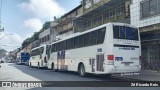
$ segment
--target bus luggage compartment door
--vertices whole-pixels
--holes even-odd
[[[96,55],[96,70],[99,71],[104,71],[103,62],[104,64],[104,54],[98,54],[100,55]]]

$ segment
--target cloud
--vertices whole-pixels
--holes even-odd
[[[32,18],[25,20],[24,23],[23,23],[25,27],[34,31],[39,31],[42,27],[43,24],[42,23],[39,19],[35,18]]]
[[[26,11],[34,15],[34,17],[40,18],[43,19],[53,20],[53,17],[56,16],[58,17],[64,14],[65,13],[66,13],[65,9],[64,9],[61,7],[60,6],[56,1],[57,0],[31,0],[28,2],[24,2],[20,4],[17,5],[22,9],[20,10]]]
[[[7,33],[2,33],[0,36],[1,38],[0,43],[0,47],[8,51],[11,51],[21,47],[21,44],[25,38],[24,38],[21,36],[15,33],[12,33],[12,35],[8,33],[10,32],[5,32]],[[4,37],[4,35],[5,35],[5,36]]]

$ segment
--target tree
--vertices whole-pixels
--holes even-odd
[[[49,22],[45,22],[43,25],[42,29],[38,32],[34,32],[34,33],[31,37],[24,40],[22,44],[22,48],[26,47],[27,46],[31,43],[36,40],[39,40],[39,34],[45,30],[49,28],[50,28],[50,23],[52,22],[47,21]]]
[[[48,22],[50,21],[46,22],[43,24],[43,28],[41,29],[45,29],[45,30],[50,28],[50,22]]]
[[[0,53],[6,53],[7,51],[6,50],[1,48],[0,51]]]
[[[54,22],[59,23],[60,22],[60,18],[57,18],[55,15],[54,18]]]
[[[31,39],[32,38],[28,38],[24,40],[22,44],[22,48],[26,47],[28,45],[32,42]]]

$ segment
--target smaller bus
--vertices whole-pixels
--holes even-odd
[[[47,60],[48,62],[47,57],[47,45],[43,45],[32,49],[31,52],[31,57],[29,61],[29,66],[33,67],[42,68],[47,67]]]
[[[27,65],[28,61],[29,61],[30,55],[28,52],[19,52],[17,55],[17,64],[23,64]]]

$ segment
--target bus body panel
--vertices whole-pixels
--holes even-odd
[[[141,50],[140,43],[139,33],[138,29],[136,30],[138,35],[138,38],[132,38],[135,36],[131,33],[133,33],[133,29],[131,28],[127,28],[129,29],[123,28],[126,26],[130,26],[126,24],[127,25],[119,24],[113,24],[112,27],[117,26],[119,27],[119,31],[116,31],[120,37],[120,34],[125,35],[124,39],[121,39],[121,37],[117,38],[114,38],[117,36],[114,36],[115,33],[114,28],[112,30],[113,34],[112,33],[113,37],[113,46],[114,50],[113,48],[114,54],[113,52],[114,58],[114,64],[115,70],[118,70],[114,72],[117,72],[115,73],[120,72],[139,72],[141,68],[140,63]],[[135,26],[134,28],[136,29]],[[122,30],[125,29],[124,31]],[[136,39],[134,40],[131,39]],[[128,37],[130,38],[127,38]]]

